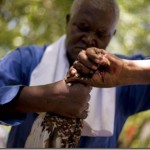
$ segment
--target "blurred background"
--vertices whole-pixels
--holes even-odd
[[[48,44],[56,40],[65,33],[66,23],[65,17],[69,10],[73,0],[9,0],[0,0],[0,57],[2,57],[11,51],[22,45],[28,45],[35,44],[39,45]],[[117,32],[107,49],[108,50],[113,53],[118,53],[122,54],[129,55],[140,53],[150,56],[150,0],[117,0],[119,4],[120,10],[120,21],[118,25]],[[121,134],[118,143],[118,148],[150,148],[150,111],[146,111],[130,117],[127,121]],[[11,127],[7,126],[0,126],[0,148],[4,148],[8,135],[9,131]]]

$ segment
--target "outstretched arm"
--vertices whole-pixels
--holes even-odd
[[[51,112],[64,116],[74,118],[86,118],[87,116],[88,102],[90,98],[89,94],[91,90],[91,87],[81,84],[74,84],[70,86],[66,84],[67,83],[63,80],[54,83],[38,86],[27,86],[23,87],[15,98],[10,102],[6,104],[2,105],[0,105],[0,114],[3,115],[10,112],[11,113],[17,113],[22,112],[20,113],[33,112]]]
[[[88,48],[86,51],[84,50],[78,54],[78,60],[74,62],[73,66],[70,68],[69,75],[70,78],[66,81],[69,82],[74,82],[78,81],[79,82],[83,82],[89,85],[97,87],[110,87],[122,85],[139,84],[149,84],[150,82],[150,60],[129,60],[121,59],[114,55],[102,49],[94,48]]]

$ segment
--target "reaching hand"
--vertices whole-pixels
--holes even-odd
[[[80,82],[91,86],[98,87],[111,87],[119,85],[121,78],[122,75],[121,74],[124,62],[123,60],[119,58],[114,55],[109,53],[106,51],[102,49],[94,48],[88,48],[86,51],[84,50],[80,52],[78,56],[78,60],[74,62],[73,66],[70,69],[68,73],[68,77],[66,80],[66,82]]]

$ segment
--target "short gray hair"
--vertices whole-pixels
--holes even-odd
[[[111,13],[114,13],[115,21],[117,23],[119,19],[119,15],[120,13],[118,5],[116,1],[117,0],[74,0],[70,11],[71,17],[72,17],[79,11],[81,6],[83,5],[81,4],[88,3],[95,8],[100,9],[106,11],[109,9],[110,14]]]

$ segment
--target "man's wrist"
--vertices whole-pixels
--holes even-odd
[[[123,60],[124,62],[123,73],[122,77],[123,75],[123,81],[126,83],[124,83],[125,85],[134,84],[141,84],[150,83],[150,67],[148,66],[150,66],[149,62],[150,64],[150,60]]]

